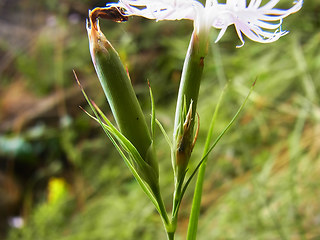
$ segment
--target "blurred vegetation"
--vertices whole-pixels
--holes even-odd
[[[16,240],[57,239],[67,240],[134,239],[165,239],[161,222],[151,204],[140,189],[98,125],[86,116],[78,106],[88,107],[72,75],[72,68],[76,71],[88,94],[108,113],[108,107],[94,72],[89,53],[85,24],[88,9],[105,5],[105,1],[73,0],[34,1],[30,0],[2,0],[0,6],[0,239]],[[228,87],[218,119],[215,134],[222,130],[240,105],[254,80],[258,79],[254,92],[241,117],[222,140],[209,159],[199,229],[199,239],[320,239],[320,190],[319,186],[320,166],[320,105],[319,101],[320,81],[320,2],[316,0],[305,1],[304,8],[284,21],[283,28],[291,32],[275,43],[264,45],[248,41],[241,49],[234,48],[239,42],[234,31],[230,28],[219,44],[212,44],[205,68],[205,74],[201,88],[198,111],[200,115],[201,129],[192,162],[199,160],[209,121],[222,88],[228,83]],[[129,22],[121,24],[105,21],[101,22],[103,31],[118,51],[127,66],[146,115],[150,113],[147,79],[151,81],[157,108],[157,117],[170,134],[172,130],[175,102],[183,61],[192,29],[192,23],[187,21],[158,23],[138,18],[130,18]],[[173,188],[170,158],[165,142],[159,130],[157,143],[164,197],[169,208]],[[182,206],[177,239],[184,239],[192,195],[192,186],[188,191]],[[217,32],[212,31],[212,43]]]

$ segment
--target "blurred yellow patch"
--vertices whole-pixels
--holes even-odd
[[[49,204],[53,204],[60,200],[67,192],[67,184],[63,178],[50,178],[48,185],[48,202]]]

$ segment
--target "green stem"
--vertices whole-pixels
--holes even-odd
[[[154,196],[158,205],[158,207],[157,209],[160,215],[166,232],[168,237],[168,239],[173,239],[171,236],[174,236],[175,230],[174,228],[173,230],[172,224],[169,219],[168,216],[161,194],[160,190],[159,185],[152,185],[151,187],[154,194]],[[169,237],[170,235],[170,238]]]
[[[201,198],[202,192],[203,183],[204,179],[205,167],[202,168],[202,165],[200,165],[200,169],[201,173],[199,171],[198,179],[196,184],[196,188],[194,197],[195,199],[193,203],[192,208],[191,214],[189,223],[188,230],[187,240],[196,240],[196,232],[198,223],[198,219],[200,211]],[[205,149],[202,160],[201,159],[200,164],[205,164],[207,160],[209,154],[220,140],[222,137],[228,130],[237,118],[244,107],[249,97],[252,92],[255,85],[255,82],[254,82],[247,96],[242,104],[238,110],[229,123],[216,139],[213,144],[214,145],[209,146],[209,140],[211,140],[211,136],[215,120],[220,104],[222,97],[222,93],[219,100],[213,117],[210,125],[210,129],[207,138],[206,142]]]
[[[168,240],[174,240],[174,234],[176,233],[172,232],[167,232],[167,236]]]
[[[153,193],[155,194],[155,197],[157,201],[159,208],[159,213],[163,221],[165,227],[167,230],[170,225],[170,222],[167,213],[162,197],[160,193],[159,188],[155,188],[157,189],[153,189]]]
[[[207,53],[207,47],[208,39],[206,34],[202,33],[200,35],[195,30],[192,35],[186,56],[183,68],[179,90],[175,115],[173,139],[172,166],[173,165],[175,176],[175,183],[183,182],[183,181],[192,151],[194,138],[193,130],[195,121],[196,110],[200,86],[204,65],[204,60]],[[187,112],[192,114],[187,114]]]
[[[187,236],[186,240],[195,240],[196,238],[198,225],[198,221],[200,213],[201,202],[202,196],[202,192],[204,179],[206,167],[207,160],[205,160],[201,166],[199,170],[197,181],[194,194],[192,206],[191,211],[188,228]]]
[[[200,212],[202,193],[205,174],[207,161],[207,157],[205,157],[205,159],[199,169],[199,171],[195,189],[192,206],[190,216],[187,235],[187,240],[195,240],[196,238],[198,223]],[[224,89],[219,99],[212,118],[209,129],[205,144],[203,157],[205,156],[208,151],[210,147],[210,143],[212,139],[212,135],[216,119],[224,91],[226,89]]]
[[[207,53],[208,36],[207,36],[206,32],[200,32],[194,31],[191,38],[185,60],[182,73],[178,96],[175,117],[173,139],[172,164],[174,169],[175,177],[175,189],[173,199],[172,217],[171,222],[172,232],[171,230],[172,239],[177,226],[179,208],[182,196],[182,190],[186,171],[193,147],[193,131],[195,120],[196,110],[200,86],[204,65],[204,60]],[[191,112],[191,116],[187,114],[189,107],[192,107]],[[187,125],[184,121],[188,121]]]

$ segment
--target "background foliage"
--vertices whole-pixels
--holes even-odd
[[[0,207],[0,239],[16,240],[55,239],[69,240],[92,239],[165,239],[161,223],[152,205],[144,195],[98,125],[86,116],[78,106],[88,107],[72,75],[72,69],[76,70],[89,95],[108,113],[108,107],[94,72],[89,53],[85,24],[88,9],[105,5],[105,1],[69,0],[33,1],[29,0],[2,0],[0,4]],[[258,79],[254,93],[239,120],[223,139],[209,159],[199,229],[199,239],[320,239],[320,190],[319,186],[320,164],[320,110],[319,106],[320,76],[320,3],[316,0],[308,0],[300,12],[289,17],[282,27],[292,32],[273,44],[260,44],[248,41],[241,49],[234,48],[239,43],[231,27],[219,44],[213,44],[216,32],[212,31],[212,43],[209,56],[206,60],[205,74],[201,88],[198,111],[200,115],[201,131],[192,162],[196,163],[200,156],[209,121],[222,88],[228,83],[228,87],[218,119],[215,134],[222,130],[240,105],[254,80]],[[150,110],[147,79],[151,81],[157,108],[157,117],[170,133],[172,129],[176,96],[184,57],[192,29],[192,23],[187,21],[158,23],[138,18],[131,18],[128,23],[120,24],[105,21],[101,22],[104,33],[116,48],[128,68],[138,96],[148,118]],[[160,162],[164,198],[169,208],[173,186],[169,154],[163,136],[158,131],[158,158]],[[177,239],[184,239],[193,191],[190,187],[182,206]],[[288,7],[291,1],[281,1],[282,7]]]

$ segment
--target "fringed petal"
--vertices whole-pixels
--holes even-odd
[[[216,0],[207,0],[205,7],[198,0],[121,0],[117,3],[112,3],[107,5],[107,7],[114,7],[121,8],[127,16],[139,16],[159,21],[164,20],[174,20],[189,19],[194,21],[194,26],[197,31],[209,31],[211,26],[221,30],[215,42],[220,40],[229,26],[234,25],[242,45],[244,44],[243,34],[253,41],[264,43],[276,41],[288,32],[281,30],[282,19],[300,10],[304,0],[297,0],[291,8],[287,9],[280,9],[274,8],[281,0],[270,0],[261,7],[263,0],[251,0],[248,5],[246,0],[226,0],[226,3],[220,3]]]
[[[188,19],[193,20],[197,17],[194,8],[204,8],[202,4],[195,0],[120,0],[118,3],[106,5],[110,6],[123,8],[128,16],[139,16],[144,17],[150,19],[154,19],[158,21],[165,20],[175,20]]]
[[[260,8],[261,0],[251,0],[248,6],[246,6],[246,0],[227,0],[225,4],[219,4],[219,14],[216,15],[212,22],[212,26],[221,30],[216,41],[220,39],[229,25],[234,25],[237,33],[242,44],[238,47],[244,46],[244,40],[242,34],[254,41],[262,43],[274,42],[289,32],[283,31],[281,29],[282,20],[289,15],[296,12],[301,9],[304,0],[299,0],[290,8],[286,10],[282,9],[273,9],[280,0],[271,0]]]

